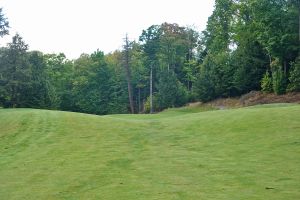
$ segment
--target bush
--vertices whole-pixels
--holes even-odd
[[[264,76],[261,81],[261,85],[262,91],[266,93],[270,93],[273,92],[272,79],[269,72],[267,71],[265,75]]]
[[[157,96],[155,95],[154,94],[152,98],[153,104],[153,112],[160,111],[159,105],[157,100]],[[150,98],[149,96],[144,104],[144,112],[146,113],[150,113]]]
[[[188,92],[186,88],[183,84],[178,81],[177,82],[177,89],[175,103],[175,107],[178,107],[183,106],[188,102],[190,97]]]
[[[287,90],[290,92],[300,92],[300,55],[293,64],[292,62],[291,69],[289,79],[290,83]]]
[[[272,72],[272,79],[273,91],[278,95],[284,94],[286,91],[286,78],[282,70],[282,66],[280,64],[279,59],[275,59],[271,64]]]

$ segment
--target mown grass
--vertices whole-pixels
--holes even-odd
[[[153,115],[122,115],[98,116],[66,112],[26,109],[0,109],[0,199],[137,199],[210,199],[215,200],[250,199],[263,200],[267,199],[286,200],[300,199],[300,105],[285,106],[276,105],[272,106],[200,112],[173,110]]]

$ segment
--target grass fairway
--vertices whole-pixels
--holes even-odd
[[[236,200],[293,200],[300,199],[300,105],[280,105],[252,107],[239,109],[202,112],[196,113],[191,110],[172,110],[154,115],[122,115],[98,116],[66,112],[25,109],[0,109],[0,200],[23,199],[86,199],[121,200],[147,199]]]

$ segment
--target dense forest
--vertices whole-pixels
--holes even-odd
[[[126,36],[123,49],[106,54],[97,49],[92,55],[82,54],[78,59],[70,60],[62,53],[58,54],[45,54],[41,52],[28,50],[28,45],[19,34],[13,36],[12,41],[5,47],[0,48],[0,107],[24,107],[54,109],[97,114],[154,112],[170,107],[177,107],[193,101],[199,101],[206,102],[217,98],[238,96],[254,90],[260,90],[270,93],[283,94],[287,92],[300,92],[300,86],[300,0],[216,0],[213,13],[208,19],[206,29],[200,33],[190,27],[184,27],[174,23],[165,23],[158,25],[153,25],[142,31],[138,41],[130,41]],[[9,34],[9,19],[5,18],[4,10],[0,9],[0,37]]]

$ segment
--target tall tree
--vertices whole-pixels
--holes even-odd
[[[109,103],[110,107],[109,109],[110,113],[128,113],[128,87],[125,73],[124,72],[124,67],[123,65],[124,61],[123,54],[121,51],[117,50],[112,53],[105,55],[105,60],[112,74],[111,75],[111,86],[110,105]]]
[[[268,1],[270,0],[258,0],[251,4],[251,8],[254,12],[252,16],[255,23],[255,34],[258,40],[262,45],[268,53],[270,57],[270,64],[274,59],[278,58],[280,62],[283,67],[284,72],[286,75],[290,67],[289,63],[294,60],[297,56],[299,50],[298,27],[298,12],[294,4],[291,5],[288,1],[284,0]]]
[[[74,72],[72,92],[73,97],[74,101],[74,106],[72,111],[83,112],[95,114],[106,114],[110,113],[111,94],[112,94],[111,72],[107,65],[105,61],[103,52],[97,51],[90,55],[86,54],[82,54],[79,59],[75,60],[74,65]]]
[[[233,77],[233,81],[237,96],[251,91],[252,90],[260,90],[260,81],[263,77],[267,68],[269,60],[268,56],[266,51],[255,34],[256,30],[256,23],[254,20],[254,11],[251,4],[249,0],[239,0],[233,7],[233,19],[234,19],[232,27],[232,41],[235,47],[232,53],[232,64],[234,68]]]
[[[28,100],[28,103],[32,106],[30,107],[43,108],[51,108],[51,104],[49,96],[49,87],[48,82],[47,84],[48,79],[44,57],[42,53],[37,51],[33,51],[28,53],[28,58],[31,70],[31,83],[30,96]]]
[[[157,55],[160,47],[160,43],[161,31],[160,26],[156,25],[151,25],[147,30],[143,30],[143,31],[139,39],[142,43],[143,49],[144,52],[146,57],[145,62],[146,67],[149,71],[149,83],[150,109],[150,113],[154,112],[153,111],[153,84],[157,81],[153,79],[157,78],[156,77],[156,73],[158,69],[158,66],[159,60]]]
[[[160,72],[160,77],[158,81],[157,87],[158,91],[157,95],[158,99],[157,100],[159,104],[159,109],[161,110],[166,108],[173,107],[183,106],[187,101],[187,92],[186,90],[177,78],[175,73],[172,69],[168,71],[167,69],[164,70]]]
[[[138,43],[134,41],[134,42],[131,43],[130,54],[130,64],[132,79],[133,94],[135,106],[135,110],[139,113],[143,111],[143,105],[148,95],[148,87],[149,76],[148,71],[144,64],[145,62],[145,56],[142,49],[142,46]]]
[[[130,57],[129,52],[130,46],[128,38],[128,37],[127,33],[125,38],[124,53],[125,61],[124,65],[126,73],[127,82],[128,86],[128,93],[130,108],[132,114],[134,113],[134,109],[133,94],[132,87],[131,76],[130,61]]]
[[[8,48],[4,52],[3,59],[1,59],[0,68],[0,72],[1,84],[0,86],[2,91],[1,96],[2,105],[6,107],[18,107],[29,106],[27,101],[30,95],[31,73],[30,65],[28,61],[27,51],[29,46],[23,41],[22,37],[18,34],[17,34],[12,38],[12,42],[8,44]]]
[[[0,37],[4,37],[3,36],[8,34],[9,33],[8,29],[9,27],[9,23],[5,17],[3,13],[3,9],[1,7],[0,10]]]
[[[231,41],[231,36],[233,17],[233,1],[231,0],[215,0],[215,8],[212,15],[210,16],[208,20],[206,29],[203,33],[203,37],[204,43],[208,53],[212,53],[215,54],[222,51],[226,51],[229,49]]]
[[[73,63],[66,59],[66,56],[62,53],[57,54],[44,54],[44,61],[46,66],[47,80],[48,95],[50,99],[50,107],[52,108],[66,110],[70,110],[74,103],[71,97],[72,82],[72,78],[74,75],[73,67]]]

